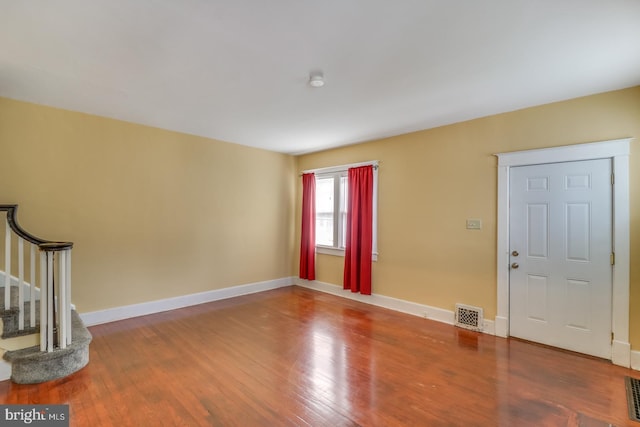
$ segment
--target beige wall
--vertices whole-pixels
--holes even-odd
[[[297,157],[297,171],[370,160],[380,160],[379,179],[378,243],[379,257],[373,268],[373,292],[379,294],[451,310],[459,302],[484,307],[486,318],[493,319],[496,313],[496,236],[497,174],[495,153],[633,137],[631,161],[631,339],[634,349],[640,349],[640,149],[640,86],[628,89],[513,112],[347,147]],[[343,258],[326,255],[317,255],[317,280],[342,285]],[[465,230],[466,218],[480,218],[484,222],[482,231]],[[301,188],[297,182],[296,241],[299,241]],[[292,264],[298,272],[298,247]]]
[[[289,276],[298,272],[300,196],[299,170],[379,159],[379,261],[374,264],[373,292],[451,310],[456,301],[484,307],[487,319],[496,316],[496,160],[493,153],[633,137],[631,163],[631,339],[634,349],[640,349],[640,155],[640,87],[552,104],[333,150],[294,157],[118,121],[0,98],[0,203],[20,203],[19,221],[28,231],[45,238],[74,241],[73,300],[81,312],[85,312]],[[342,258],[318,254],[318,281],[342,284]],[[482,231],[465,230],[465,218],[482,218]]]
[[[42,238],[73,241],[73,300],[80,313],[290,276],[293,239],[294,158],[290,156],[99,117],[77,113],[0,98],[0,203],[19,203],[18,219],[25,229]]]

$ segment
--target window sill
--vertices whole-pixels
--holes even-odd
[[[336,256],[340,256],[344,257],[345,253],[345,250],[332,247],[316,245],[316,253],[317,253]]]
[[[316,253],[335,256],[339,256],[344,257],[345,255],[345,250],[332,247],[316,245]],[[372,256],[372,261],[375,262],[377,261],[378,255],[377,253],[373,253]]]

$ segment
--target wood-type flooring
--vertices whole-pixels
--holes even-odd
[[[0,404],[69,404],[71,426],[401,426],[631,426],[640,426],[628,418],[624,380],[625,375],[640,377],[639,372],[612,365],[610,362],[517,340],[500,338],[294,286],[91,327],[94,338],[90,348],[90,362],[86,368],[67,378],[36,385],[17,385],[8,381],[0,382]]]

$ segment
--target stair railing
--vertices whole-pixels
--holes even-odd
[[[39,285],[40,299],[40,351],[52,352],[56,348],[65,348],[72,342],[71,313],[71,251],[74,243],[49,241],[34,236],[21,228],[16,219],[18,205],[0,205],[0,212],[6,212],[5,242],[4,249],[4,304],[5,310],[18,309],[18,330],[36,329],[36,303],[37,285]],[[12,304],[11,291],[12,281],[16,281],[11,275],[12,269],[16,264],[12,259],[13,252],[17,252],[17,286],[18,300],[17,304]],[[25,327],[25,286],[29,284],[29,326]],[[28,248],[29,282],[25,281],[25,241]],[[39,280],[36,274],[36,267],[39,263]],[[12,244],[16,236],[17,248]],[[36,255],[36,248],[40,254],[39,261]]]

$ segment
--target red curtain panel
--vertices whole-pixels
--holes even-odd
[[[371,295],[372,242],[373,202],[373,167],[371,165],[353,168],[348,169],[348,200],[346,234],[345,264],[344,271],[344,289],[349,289],[353,292],[359,292],[365,295]]]
[[[315,176],[312,172],[302,175],[303,183],[302,208],[302,224],[301,239],[300,260],[299,277],[308,280],[315,280],[315,236],[316,216],[315,201],[316,197],[315,184]]]

